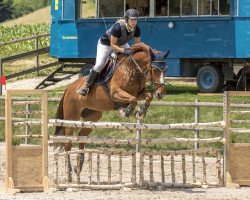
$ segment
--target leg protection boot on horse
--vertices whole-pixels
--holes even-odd
[[[89,75],[85,85],[84,87],[80,92],[81,95],[86,96],[90,89],[97,77],[98,77],[99,73],[92,69],[90,72],[90,75]]]

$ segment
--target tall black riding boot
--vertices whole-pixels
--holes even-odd
[[[87,93],[89,92],[90,88],[93,84],[97,77],[98,77],[99,73],[92,69],[90,72],[90,75],[89,75],[85,85],[84,87],[80,92],[81,95],[86,96]]]

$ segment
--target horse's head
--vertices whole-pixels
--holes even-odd
[[[148,79],[152,84],[154,88],[155,94],[155,98],[160,99],[164,96],[166,92],[164,82],[164,74],[167,68],[166,61],[167,56],[168,56],[170,51],[169,50],[163,53],[156,50],[152,50],[149,46],[144,44],[145,43],[137,43],[132,46],[131,45],[131,49],[134,54],[133,58],[137,61],[135,62],[132,58],[132,60],[135,64],[139,70],[141,70],[145,75],[146,73]]]
[[[167,58],[170,52],[170,50],[169,50],[165,52],[164,53],[153,50],[150,47],[150,55],[151,59],[150,68],[150,74],[148,75],[152,84],[153,84],[155,92],[155,95],[157,99],[161,99],[166,93],[166,91],[164,83],[164,75],[167,68],[166,62],[166,58]]]

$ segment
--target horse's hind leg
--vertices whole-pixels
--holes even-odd
[[[68,112],[64,114],[65,119],[74,120],[79,120],[80,118],[80,113],[72,112]],[[72,168],[71,163],[70,154],[68,154],[67,160],[68,164],[67,162],[69,172],[67,177],[70,183],[71,181],[72,183]],[[65,136],[72,136],[75,130],[75,128],[71,127],[65,127]],[[65,151],[70,151],[72,147],[72,143],[66,143],[65,146]],[[74,109],[72,108],[70,111],[71,111]]]
[[[72,169],[70,157],[70,154],[67,154],[67,161],[68,171],[69,171],[67,175],[67,180],[68,178],[69,182],[72,182]],[[65,135],[68,136],[69,136],[73,135],[73,133],[75,129],[76,128],[72,128],[66,127],[65,130]],[[72,143],[66,143],[64,147],[65,149],[65,151],[70,151],[72,147]]]
[[[98,111],[96,111],[88,109],[84,109],[81,114],[81,115],[85,122],[86,121],[90,121],[97,122],[102,116],[102,112]],[[82,128],[78,134],[80,136],[87,136],[91,133],[92,129],[90,128]],[[81,171],[83,166],[84,160],[84,153],[81,153],[80,156],[80,171]],[[84,143],[80,143],[79,145],[79,149],[84,149]],[[74,167],[74,170],[76,174],[77,172],[77,167]]]

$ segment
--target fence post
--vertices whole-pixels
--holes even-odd
[[[136,132],[136,139],[139,140],[141,139],[141,130],[137,129]],[[140,144],[137,143],[136,146],[136,152],[140,152]],[[139,118],[137,121],[137,124],[141,124],[141,120]]]
[[[38,50],[38,44],[39,46],[38,41],[38,35],[39,34],[35,33],[36,37],[35,38],[35,50]],[[36,57],[36,68],[38,69],[38,68],[39,66],[39,54],[37,54]],[[39,76],[39,70],[38,70],[37,70],[37,76]]]
[[[141,138],[141,130],[137,129],[136,130],[136,140],[140,140]],[[140,152],[140,144],[137,143],[136,146],[136,152]],[[137,119],[137,124],[141,124],[142,121],[139,119]],[[138,112],[140,112],[140,105],[138,108]]]
[[[199,100],[196,99],[195,102],[195,123],[199,123],[200,119],[200,106],[196,105],[198,104]],[[195,131],[195,139],[199,139],[199,131]],[[197,140],[195,143],[195,149],[199,149],[199,143]]]
[[[2,60],[0,57],[0,77],[4,76],[3,75],[3,71],[2,66],[3,68]],[[0,84],[0,96],[2,96],[2,84]]]
[[[30,116],[29,111],[30,113],[30,107],[29,103],[26,103],[26,114],[25,115],[26,121],[28,121]],[[29,133],[30,131],[30,127],[27,123],[25,126],[25,134],[27,135],[31,134]],[[25,138],[25,144],[29,144],[30,143],[30,139],[29,138]]]

